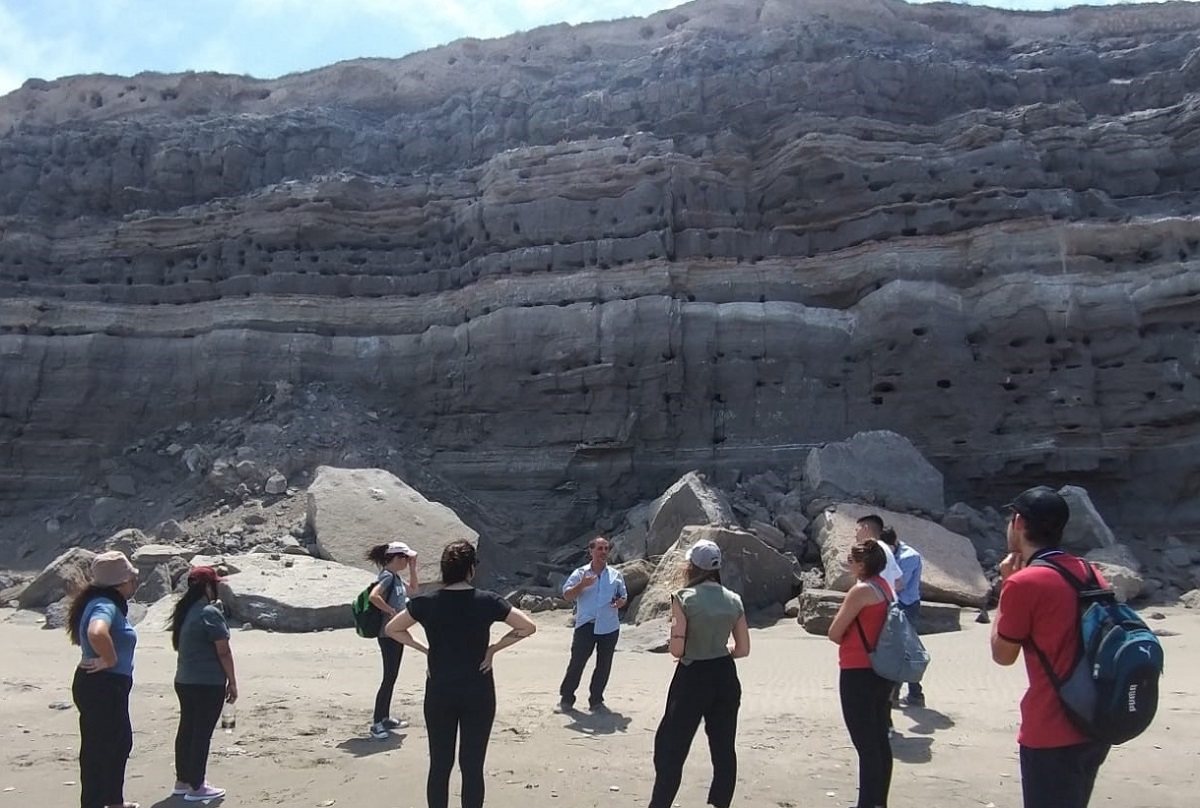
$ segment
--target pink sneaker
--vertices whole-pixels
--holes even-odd
[[[184,800],[190,802],[203,802],[218,799],[225,796],[227,790],[212,786],[206,782],[200,789],[190,791],[184,796]]]

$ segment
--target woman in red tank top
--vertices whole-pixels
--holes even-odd
[[[894,597],[891,588],[880,576],[886,565],[886,555],[877,540],[869,539],[851,549],[846,562],[858,581],[849,589],[829,630],[829,638],[839,645],[839,692],[844,720],[859,759],[858,798],[855,808],[886,808],[892,772],[893,760],[889,739],[891,682],[877,675],[872,668],[863,639],[873,648],[883,627],[890,598]]]

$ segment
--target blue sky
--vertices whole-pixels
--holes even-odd
[[[397,57],[467,36],[490,38],[557,22],[574,23],[646,14],[684,4],[681,0],[309,0],[0,0],[0,95],[15,89],[28,77],[51,79],[66,75],[98,72],[129,75],[145,70],[168,72],[212,70],[268,78],[362,56]],[[993,0],[984,4],[1015,9],[1047,9],[1070,5],[1060,0]],[[1093,0],[1093,4],[1112,4],[1119,0]]]

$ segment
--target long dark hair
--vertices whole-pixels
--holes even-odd
[[[112,601],[123,615],[128,615],[128,606],[127,599],[114,587],[102,587],[91,584],[81,591],[73,600],[68,611],[66,630],[72,645],[81,645],[80,628],[80,621],[89,602],[97,598],[106,598]]]
[[[469,580],[478,563],[478,558],[476,549],[471,543],[464,540],[460,540],[449,543],[444,549],[440,561],[440,569],[444,586]]]
[[[722,582],[719,568],[709,570],[701,569],[688,561],[686,577],[687,581],[686,586],[693,587],[705,582],[711,581],[721,585]]]
[[[179,599],[173,609],[169,626],[171,633],[172,648],[178,651],[181,631],[184,620],[189,610],[194,604],[202,599],[207,599],[207,594],[210,584],[207,580],[201,580],[190,584],[188,589]]]
[[[865,578],[870,578],[880,574],[886,568],[886,556],[880,541],[873,539],[868,539],[863,542],[852,547],[850,553],[853,560],[864,565]]]

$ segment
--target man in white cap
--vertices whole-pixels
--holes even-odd
[[[587,545],[592,562],[573,571],[562,586],[563,598],[576,603],[576,618],[569,663],[560,687],[560,709],[565,712],[574,710],[575,693],[581,681],[583,670],[594,651],[597,657],[589,689],[589,707],[594,712],[605,711],[604,692],[610,675],[613,656],[619,635],[619,610],[627,604],[628,594],[623,574],[607,565],[610,544],[604,536],[596,536]]]

